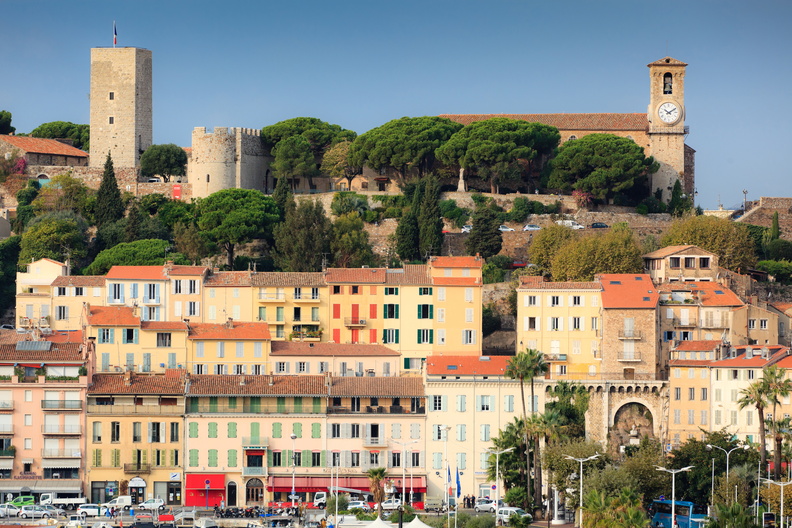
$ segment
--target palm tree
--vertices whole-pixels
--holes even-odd
[[[382,517],[382,504],[385,495],[383,486],[384,482],[387,477],[387,469],[382,467],[378,467],[376,468],[370,468],[366,473],[367,477],[369,478],[370,488],[374,501],[377,503],[378,517]]]
[[[754,406],[758,412],[759,418],[759,437],[761,464],[761,468],[766,468],[767,456],[766,450],[765,409],[768,402],[767,397],[766,385],[763,378],[752,383],[747,387],[740,391],[741,398],[737,401],[740,410],[750,406]]]
[[[774,478],[779,481],[781,473],[781,461],[783,437],[783,420],[779,420],[777,416],[777,406],[780,402],[781,398],[789,395],[792,390],[792,381],[786,378],[785,370],[774,365],[764,369],[763,376],[763,380],[766,385],[766,391],[768,396],[768,400],[773,404],[773,419],[771,423],[773,431],[775,443],[774,456]]]
[[[591,488],[584,496],[584,500],[581,509],[585,511],[583,528],[597,528],[607,524],[612,513],[611,502],[606,496],[605,491],[599,491]]]

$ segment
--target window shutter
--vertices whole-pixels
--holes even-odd
[[[429,319],[433,319],[434,312],[434,308],[433,305],[429,305]]]
[[[399,319],[399,304],[395,305],[395,319]]]
[[[237,436],[237,424],[234,422],[230,422],[226,425],[228,425],[228,438],[236,438]]]
[[[396,329],[395,332],[395,338],[394,343],[397,344],[399,343],[399,334],[400,330],[398,329]]]
[[[301,466],[304,467],[309,467],[311,466],[311,462],[312,452],[309,450],[303,450],[301,456]]]
[[[446,411],[448,407],[447,404],[447,395],[442,395],[441,398],[441,409],[442,411]]]
[[[189,437],[192,438],[197,438],[198,436],[198,423],[196,422],[190,422],[189,425]]]
[[[429,343],[432,344],[434,343],[434,331],[435,330],[431,329],[429,331]]]
[[[182,310],[181,301],[175,301],[174,304],[174,315],[177,317],[181,317],[182,313]]]
[[[321,424],[319,423],[312,423],[312,438],[321,438]]]
[[[237,450],[233,449],[228,451],[228,466],[232,467],[236,467],[237,465]]]

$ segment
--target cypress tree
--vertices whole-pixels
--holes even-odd
[[[133,202],[130,206],[129,212],[128,214],[124,231],[124,239],[127,243],[136,241],[140,239],[141,221],[142,221],[138,205],[137,203]]]
[[[425,258],[434,255],[439,255],[442,248],[443,236],[442,230],[443,226],[442,216],[440,211],[439,204],[440,188],[438,182],[433,176],[426,179],[418,217],[419,231],[419,240],[420,258]]]
[[[97,196],[95,217],[97,226],[116,221],[122,218],[124,214],[124,207],[120,192],[114,172],[113,162],[109,152],[105,163],[103,176]]]
[[[287,178],[283,177],[279,177],[277,180],[276,186],[272,194],[272,198],[277,204],[280,211],[281,221],[285,220],[287,208],[290,203],[293,203],[293,195]]]
[[[499,218],[496,212],[487,204],[478,207],[474,213],[472,220],[473,227],[465,243],[466,250],[471,255],[480,254],[483,258],[488,258],[499,253],[502,247],[502,234],[499,229]]]
[[[772,219],[772,223],[770,231],[770,240],[776,240],[780,238],[780,234],[779,215],[778,211],[774,211]]]
[[[419,245],[419,230],[418,219],[413,206],[401,217],[396,230],[396,242],[397,240],[396,252],[400,259],[404,261],[410,261],[418,259]]]

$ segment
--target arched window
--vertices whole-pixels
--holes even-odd
[[[576,140],[578,138],[574,135],[570,135],[568,139],[568,141]]]
[[[672,74],[666,72],[663,77],[663,94],[669,95],[673,93],[673,87]]]
[[[211,175],[207,174],[207,180],[206,180],[208,184],[210,181],[210,176]]]

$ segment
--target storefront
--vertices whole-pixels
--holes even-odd
[[[99,504],[107,502],[118,495],[119,495],[119,485],[118,481],[91,481],[90,502]]]
[[[303,502],[309,502],[313,500],[313,493],[319,491],[328,491],[331,486],[331,480],[329,476],[294,476],[294,490]],[[274,502],[287,502],[292,489],[292,476],[269,476],[267,487]],[[369,478],[364,476],[347,476],[341,475],[336,482],[335,476],[332,480],[332,486],[343,488],[359,490],[364,493],[369,493]],[[426,478],[422,476],[411,477],[407,475],[403,488],[406,496],[412,494],[414,502],[421,502],[426,492]],[[400,494],[402,490],[402,479],[398,477],[392,479],[395,485],[395,491]]]
[[[23,495],[33,495],[37,501],[41,493],[49,493],[58,492],[63,493],[82,494],[82,482],[78,479],[46,479],[42,478],[36,479],[16,478],[11,480],[0,480],[0,495],[7,499],[8,493],[14,496]]]
[[[145,480],[139,477],[135,477],[130,479],[128,485],[128,492],[131,497],[132,503],[133,505],[141,503],[146,500],[146,492],[147,484]]]
[[[184,506],[212,507],[221,505],[221,502],[225,502],[225,474],[186,474]]]
[[[181,473],[172,473],[170,481],[157,481],[153,482],[154,493],[153,498],[159,498],[164,500],[166,505],[182,505],[182,490],[180,478]]]

